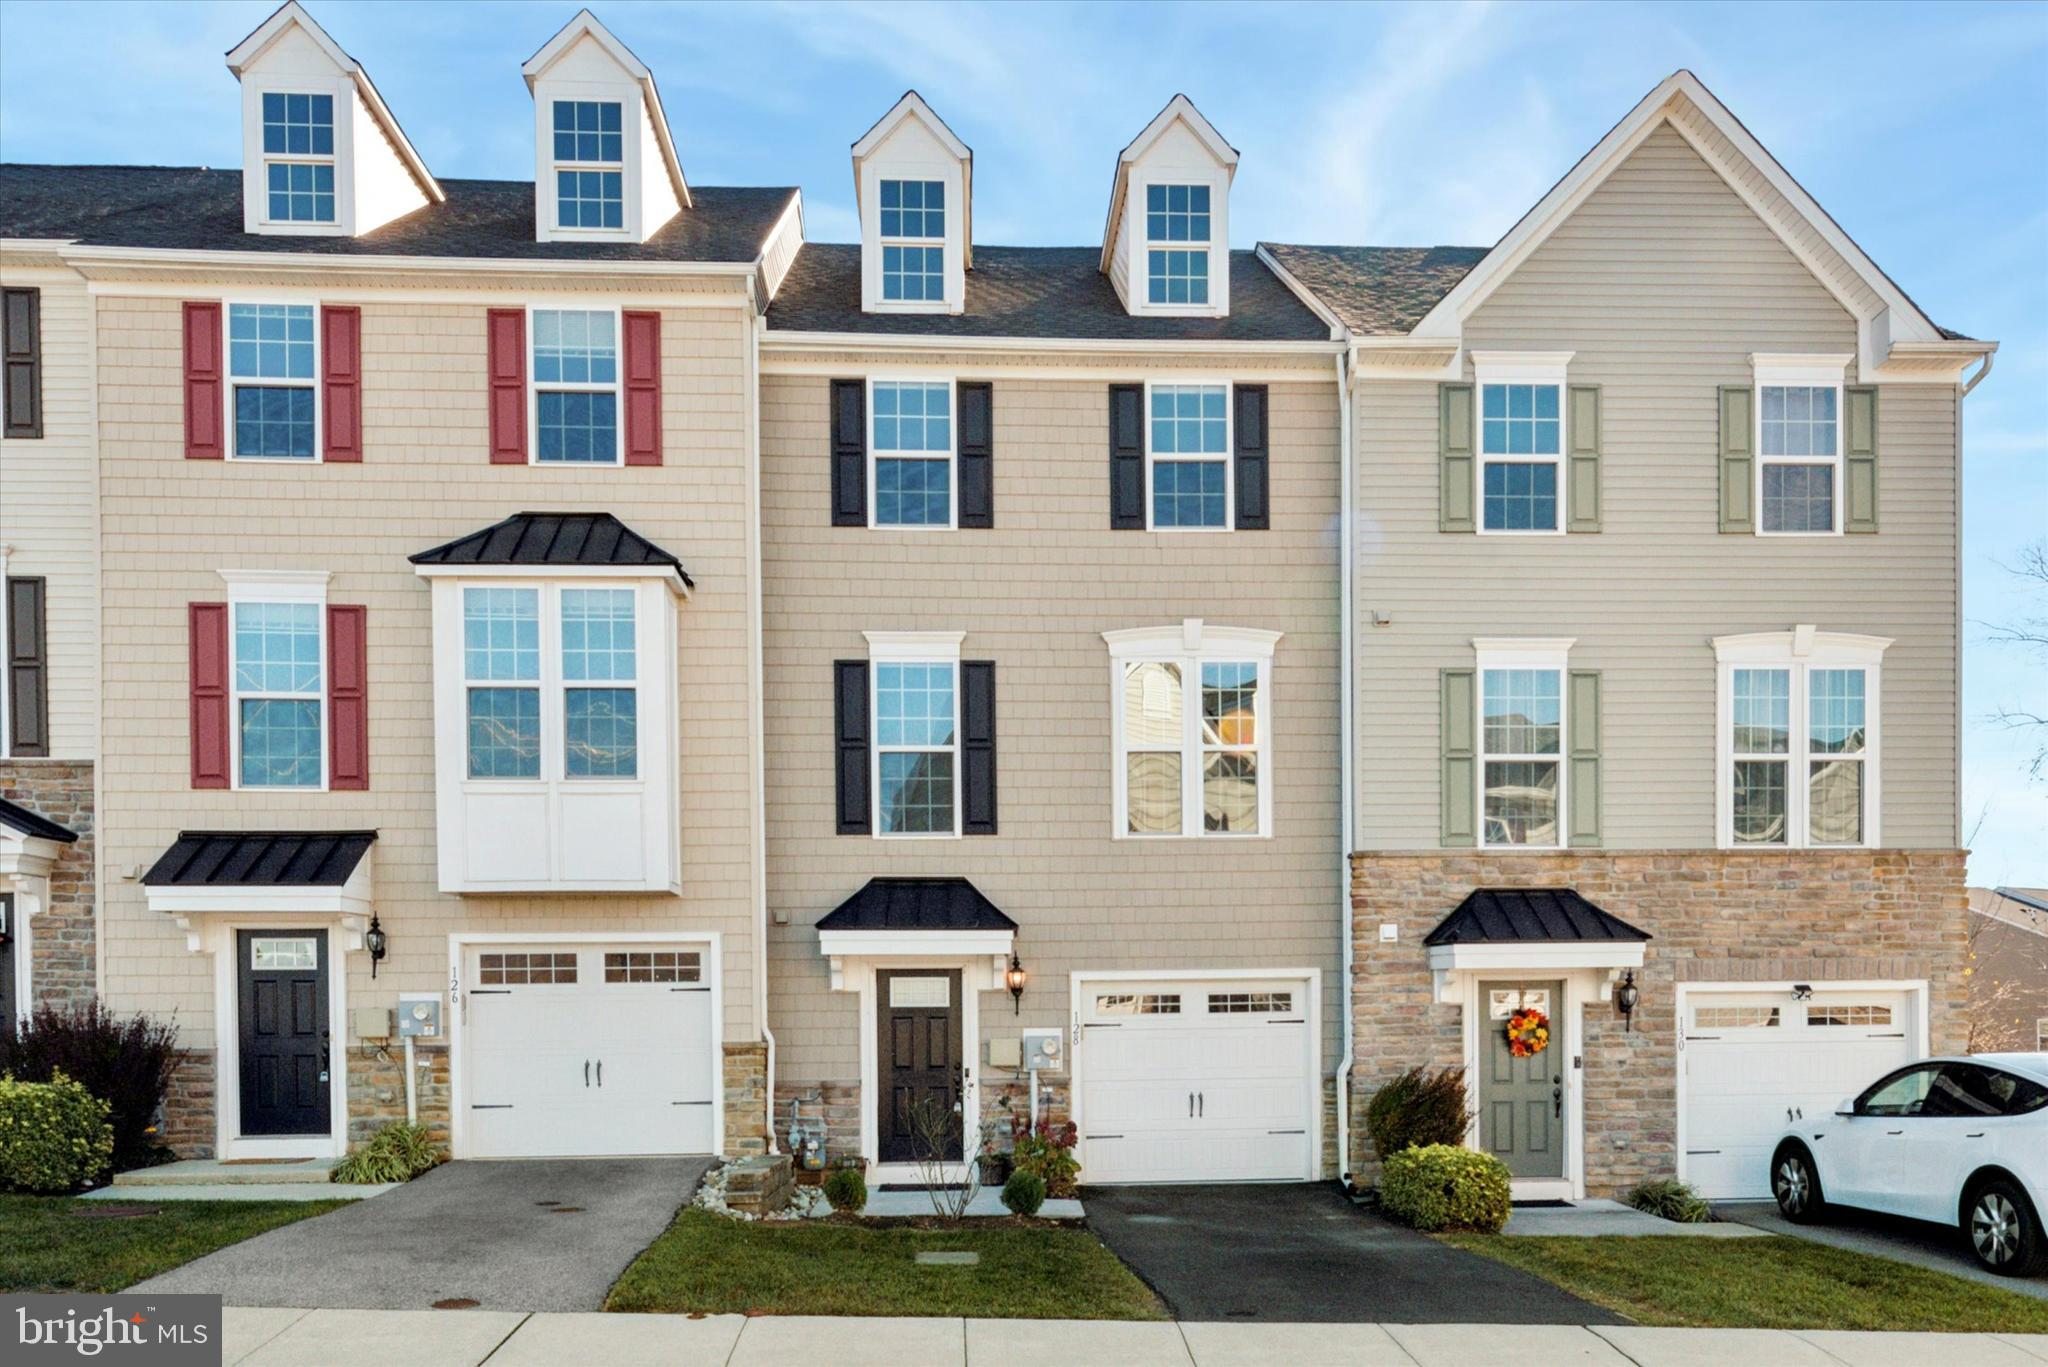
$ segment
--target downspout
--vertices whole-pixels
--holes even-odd
[[[1340,776],[1339,883],[1341,1056],[1335,1081],[1336,1127],[1340,1180],[1348,1190],[1351,1180],[1350,1083],[1355,1061],[1355,1024],[1352,998],[1355,950],[1350,868],[1354,826],[1354,597],[1355,493],[1353,471],[1353,399],[1351,377],[1353,352],[1349,345],[1334,357],[1340,414]]]
[[[748,277],[748,355],[746,393],[746,439],[751,478],[748,517],[748,621],[750,778],[753,790],[751,879],[757,930],[754,957],[756,1000],[761,1036],[765,1046],[763,1097],[766,1153],[779,1153],[775,1128],[776,1041],[768,1020],[768,940],[770,919],[766,884],[764,675],[762,553],[763,525],[763,481],[760,434],[760,339],[766,323],[757,302],[755,276]]]

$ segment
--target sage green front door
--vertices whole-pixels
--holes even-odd
[[[1563,1039],[1563,983],[1558,981],[1487,982],[1480,985],[1481,1023],[1479,1100],[1482,1147],[1503,1161],[1512,1177],[1530,1179],[1561,1178],[1565,1175],[1564,1084],[1568,1062]],[[1551,1021],[1549,1046],[1530,1057],[1515,1057],[1507,1037],[1508,1018],[1515,1010],[1526,1007],[1540,1011]]]

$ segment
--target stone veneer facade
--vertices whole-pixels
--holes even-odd
[[[0,761],[0,796],[77,833],[78,840],[64,847],[49,876],[49,905],[36,917],[32,929],[31,1004],[49,1004],[62,1009],[84,1005],[95,997],[96,934],[95,909],[94,766],[88,761],[11,759]]]
[[[1669,851],[1508,854],[1467,851],[1355,854],[1351,862],[1356,964],[1350,999],[1356,1033],[1356,1063],[1351,1086],[1353,1182],[1363,1185],[1377,1174],[1363,1113],[1376,1087],[1409,1067],[1458,1065],[1463,1048],[1461,1007],[1435,1002],[1422,938],[1474,888],[1567,887],[1652,936],[1637,980],[1642,996],[1631,1030],[1611,1007],[1589,1002],[1584,1013],[1585,1178],[1588,1196],[1617,1196],[1642,1180],[1674,1175],[1676,1160],[1676,983],[1897,978],[1929,982],[1930,1046],[1936,1054],[1962,1048],[1967,1008],[1965,852],[1958,850]],[[1382,944],[1379,926],[1395,923],[1399,939]]]

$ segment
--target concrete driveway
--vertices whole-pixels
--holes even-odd
[[[671,1221],[711,1164],[707,1158],[453,1162],[384,1195],[235,1244],[131,1288],[133,1292],[218,1293],[229,1306],[424,1310],[445,1299],[473,1300],[482,1309],[524,1311],[598,1310],[615,1278]]]
[[[1435,1241],[1356,1207],[1331,1184],[1088,1187],[1083,1197],[1092,1230],[1166,1300],[1176,1318],[1184,1321],[1369,1322],[1404,1324],[1619,1324],[1623,1319],[1526,1273]]]
[[[2048,1275],[2031,1278],[2003,1277],[1985,1270],[1976,1260],[1957,1228],[1835,1206],[1829,1209],[1827,1221],[1816,1225],[1798,1225],[1784,1219],[1774,1202],[1714,1202],[1715,1212],[1723,1218],[1772,1233],[1803,1239],[1935,1270],[2042,1300],[2048,1300]]]

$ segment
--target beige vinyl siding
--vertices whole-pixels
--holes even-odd
[[[9,259],[0,273],[6,285],[40,289],[43,437],[0,439],[0,545],[6,548],[7,575],[46,579],[50,759],[89,760],[95,758],[98,619],[94,483],[95,451],[91,339],[93,304],[82,279],[68,268],[22,264]]]
[[[1895,638],[1882,667],[1882,842],[1889,847],[1953,847],[1956,843],[1957,429],[1953,388],[1887,385],[1881,392],[1880,533],[1845,537],[1775,538],[1717,533],[1717,385],[1752,383],[1751,352],[1854,352],[1854,320],[1678,135],[1667,127],[1652,136],[1464,325],[1470,349],[1573,351],[1568,381],[1603,386],[1603,531],[1547,538],[1438,533],[1435,383],[1367,380],[1358,387],[1358,808],[1363,849],[1431,848],[1438,844],[1438,669],[1472,664],[1474,636],[1575,636],[1570,667],[1603,671],[1604,842],[1609,848],[1701,847],[1715,844],[1715,659],[1710,637],[1811,625]],[[1373,611],[1391,614],[1391,626],[1371,626]]]
[[[1089,378],[1015,375],[1047,358],[978,355],[801,359],[843,377],[959,365],[959,379],[993,371],[995,528],[949,532],[878,531],[830,526],[828,374],[776,375],[771,354],[763,394],[769,897],[776,918],[769,944],[779,1077],[792,1086],[859,1079],[857,993],[832,991],[813,925],[873,875],[965,875],[1020,924],[1016,947],[1031,976],[1020,1017],[994,992],[983,998],[983,1037],[1066,1024],[1072,970],[1323,968],[1327,1072],[1335,1057],[1338,946],[1336,401],[1333,383],[1262,375],[1258,363],[1187,356],[1181,374],[1271,383],[1271,531],[1172,534],[1109,529],[1107,379],[1172,379],[1162,363],[1081,355],[1060,361],[1088,368]],[[1284,631],[1272,670],[1274,836],[1255,839],[1113,839],[1112,668],[1102,631],[1179,624],[1182,620]],[[1000,834],[912,841],[835,834],[832,661],[868,658],[862,630],[964,630],[961,658],[996,661]]]
[[[168,918],[150,913],[131,872],[152,862],[181,828],[375,828],[374,898],[391,946],[373,985],[366,955],[349,955],[349,1005],[390,1005],[399,992],[443,989],[450,932],[714,931],[723,934],[725,1040],[754,1038],[747,608],[746,314],[737,293],[730,308],[666,308],[662,322],[664,466],[657,468],[506,468],[487,463],[485,308],[527,302],[503,293],[471,303],[421,303],[356,292],[362,311],[364,462],[288,466],[183,459],[179,300],[106,296],[101,301],[108,649],[101,824],[110,875],[104,900],[106,993],[115,1009],[175,1016],[186,1045],[210,1046],[214,1023],[210,957],[192,953]],[[608,511],[683,559],[698,583],[693,598],[677,604],[682,895],[456,896],[437,892],[430,594],[406,557],[522,510]],[[371,786],[367,792],[191,791],[188,773],[186,603],[226,599],[221,568],[330,570],[329,602],[368,604]]]

